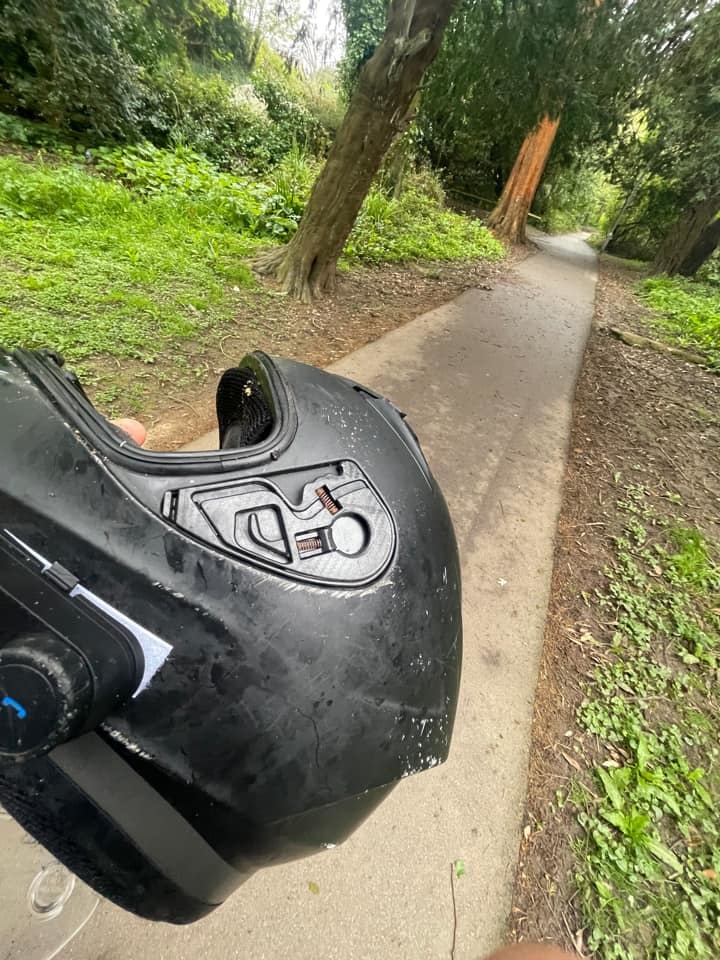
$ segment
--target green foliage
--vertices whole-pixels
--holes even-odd
[[[83,160],[30,162],[11,156],[0,156],[0,242],[4,254],[0,277],[0,341],[5,346],[52,347],[65,353],[72,363],[100,358],[133,358],[150,364],[173,353],[172,345],[179,340],[200,339],[231,320],[239,290],[255,285],[245,259],[261,246],[287,240],[295,230],[319,166],[295,147],[262,181],[220,170],[203,156],[182,146],[170,151],[146,144],[124,149],[98,149],[95,166]],[[347,250],[348,260],[372,262],[436,257],[442,259],[502,256],[502,247],[480,224],[443,209],[437,198],[418,191],[437,187],[429,173],[420,173],[400,201],[389,200],[380,190],[372,191]],[[110,403],[109,384],[103,383],[104,396]]]
[[[339,66],[340,81],[346,99],[350,99],[360,72],[365,63],[369,60],[382,37],[386,26],[388,7],[388,0],[341,0],[346,35],[345,54]]]
[[[561,166],[552,171],[546,179],[537,194],[534,209],[542,218],[543,229],[550,233],[557,233],[573,231],[585,226],[596,226],[600,219],[614,192],[601,171],[595,166],[587,162],[565,167]]]
[[[420,142],[434,165],[444,168],[450,185],[486,197],[500,193],[524,138],[545,114],[563,117],[552,155],[566,164],[609,135],[619,120],[619,93],[635,83],[639,67],[631,53],[638,42],[639,33],[631,19],[635,4],[625,4],[617,0],[596,4],[587,0],[554,0],[540,5],[524,0],[507,3],[480,3],[464,0],[451,21],[442,48],[424,86],[419,119]]]
[[[630,185],[630,203],[626,204],[628,194],[625,187],[616,187],[618,193],[608,204],[600,223],[600,228],[603,236],[615,225],[613,237],[608,249],[618,256],[648,261],[653,259],[660,239],[667,233],[677,216],[680,203],[677,190],[660,176],[643,176],[636,168],[635,177],[642,176],[640,187],[632,193],[634,185]],[[616,217],[621,214],[620,222],[616,224]]]
[[[150,65],[169,57],[181,62],[189,57],[195,61],[218,64],[233,61],[244,67],[248,61],[250,41],[249,29],[242,16],[242,6],[218,0],[154,0],[150,3],[143,0],[120,0],[128,11],[130,26],[126,38],[128,48],[137,63]]]
[[[283,152],[294,142],[303,149],[318,155],[324,153],[329,145],[328,131],[322,125],[308,107],[293,91],[288,80],[266,72],[262,72],[253,78],[254,87],[267,106],[267,111],[276,135],[282,142],[288,145]]]
[[[654,47],[655,57],[647,60],[647,73],[635,90],[626,117],[608,151],[606,163],[609,176],[621,189],[623,198],[630,198],[610,248],[619,255],[653,259],[660,243],[682,211],[691,204],[720,193],[720,62],[716,54],[720,41],[720,8],[710,0],[701,0],[692,4],[677,2],[666,5],[669,16],[661,11],[668,24],[665,34],[660,30]],[[645,0],[652,7],[653,0]]]
[[[257,237],[285,241],[295,232],[316,173],[316,165],[298,150],[294,150],[273,171],[265,181],[235,175],[221,171],[204,157],[185,148],[163,151],[149,144],[123,150],[99,149],[99,170],[110,173],[142,195],[169,194],[180,203],[191,202],[196,213],[209,221],[217,221]]]
[[[198,336],[206,328],[231,312],[233,297],[228,284],[252,284],[250,272],[239,260],[253,250],[255,241],[216,219],[206,219],[192,201],[168,192],[142,197],[75,166],[30,165],[10,156],[0,160],[0,239],[5,257],[0,285],[0,341],[6,346],[54,346],[74,362],[99,354],[114,357],[134,357],[150,363],[172,340]]]
[[[375,187],[367,196],[347,245],[346,254],[351,260],[360,259],[371,262],[402,261],[415,259],[446,260],[479,258],[491,260],[501,259],[505,252],[504,247],[480,221],[457,214],[443,207],[437,200],[408,187],[399,199],[390,199]]]
[[[161,62],[148,75],[141,121],[137,131],[155,143],[163,146],[183,144],[203,153],[215,161],[249,170],[263,170],[280,158],[290,145],[289,139],[279,140],[261,102],[248,95],[248,84],[234,87],[219,73],[204,74],[191,67],[179,67],[171,62]]]
[[[579,726],[600,745],[600,763],[594,768],[594,788],[572,791],[582,835],[575,843],[576,876],[588,948],[598,960],[712,960],[720,950],[720,814],[714,800],[719,789],[716,684],[720,638],[720,617],[714,603],[720,583],[715,549],[694,526],[657,514],[642,487],[630,486],[621,505],[627,517],[624,533],[615,541],[615,561],[607,573],[607,588],[596,597],[598,619],[615,622],[614,638],[590,684],[578,715]]]
[[[720,287],[720,250],[718,250],[702,267],[695,277],[698,281]]]
[[[26,125],[12,128],[7,117],[0,132],[14,142],[46,144],[83,140],[92,145],[98,142],[149,140],[160,146],[184,144],[224,165],[250,172],[262,172],[280,161],[295,143],[319,156],[326,151],[329,137],[328,122],[338,122],[338,96],[326,79],[306,83],[296,71],[287,71],[279,58],[264,57],[262,69],[253,78],[247,75],[249,32],[236,7],[221,0],[164,0],[150,4],[140,0],[91,0],[87,3],[21,3],[17,0],[0,2],[0,105],[11,114],[43,123],[32,134]]]
[[[705,354],[714,365],[720,366],[720,290],[715,286],[680,277],[669,278],[662,276],[647,279],[640,284],[639,291],[643,300],[656,312],[654,322],[667,338],[678,345],[696,349]]]
[[[82,129],[88,126],[101,136],[122,136],[132,131],[137,123],[140,98],[139,68],[123,46],[123,39],[129,27],[128,11],[117,0],[5,0],[0,6],[0,101],[28,115],[42,119],[57,129]]]
[[[58,153],[70,150],[67,138],[47,124],[26,120],[18,116],[11,115],[0,112],[0,142],[9,143],[23,147],[36,147]]]

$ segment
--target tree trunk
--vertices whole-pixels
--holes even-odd
[[[258,5],[257,18],[251,46],[249,53],[247,69],[251,71],[254,67],[256,63],[262,41],[263,35],[265,4],[265,0],[261,0]]]
[[[683,261],[679,268],[679,273],[684,276],[694,276],[720,245],[720,217],[717,217],[706,226],[688,255]]]
[[[409,109],[425,71],[437,54],[454,0],[392,0],[384,36],[360,75],[348,109],[324,167],[316,181],[297,232],[288,245],[261,255],[254,264],[258,272],[277,276],[286,292],[307,302],[334,289],[337,263],[367,193],[389,147],[406,124]]]
[[[631,205],[641,185],[645,179],[645,174],[637,178],[633,184],[632,188],[626,196],[624,201],[599,249],[599,253],[604,253],[615,236],[615,233],[620,225],[627,210]]]
[[[692,204],[683,211],[671,228],[663,241],[653,264],[653,273],[664,273],[670,276],[677,274],[687,258],[689,258],[693,249],[711,220],[720,211],[720,194],[715,194],[702,201]]]
[[[546,114],[537,126],[525,138],[514,165],[497,204],[488,219],[488,225],[501,239],[513,242],[525,242],[527,218],[549,156],[559,124],[559,118],[552,119]]]

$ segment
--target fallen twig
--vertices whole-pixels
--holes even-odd
[[[453,913],[453,926],[452,941],[450,955],[451,960],[454,960],[455,956],[457,928],[457,915],[455,891],[455,862],[450,862],[450,873],[451,889]]]

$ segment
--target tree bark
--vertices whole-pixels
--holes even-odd
[[[645,173],[635,180],[631,189],[627,195],[608,232],[599,248],[599,253],[604,253],[614,238],[617,230],[620,225],[627,210],[631,205],[641,185],[645,179]]]
[[[258,6],[257,21],[254,32],[248,60],[248,72],[253,69],[257,60],[263,36],[265,5],[265,0],[261,0]]]
[[[496,206],[488,219],[488,225],[500,239],[512,242],[526,242],[526,225],[529,212],[544,171],[560,122],[559,118],[552,119],[546,114],[537,126],[526,136],[509,177]]]
[[[705,229],[720,210],[720,194],[713,194],[706,199],[690,205],[679,216],[664,239],[653,264],[653,273],[657,274],[664,273],[670,276],[677,274],[699,240]]]
[[[288,245],[271,251],[257,258],[254,265],[257,272],[277,276],[286,292],[307,302],[334,289],[337,263],[367,193],[387,151],[395,138],[405,127],[409,110],[424,73],[437,54],[455,0],[392,0],[385,33],[374,53],[361,72],[347,112],[324,167],[315,184],[297,232]]]
[[[679,273],[684,276],[694,276],[720,245],[720,217],[716,217],[705,228],[688,255],[683,261],[679,268]]]

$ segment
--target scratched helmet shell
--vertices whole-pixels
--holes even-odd
[[[303,364],[252,354],[222,378],[218,391],[220,451],[164,453],[142,450],[96,413],[77,381],[51,352],[0,353],[0,803],[59,859],[102,894],[133,912],[158,921],[189,922],[209,912],[254,871],[266,865],[302,856],[343,841],[402,778],[440,763],[447,758],[457,699],[461,653],[460,576],[455,538],[445,502],[414,436],[396,407],[368,388]]]

